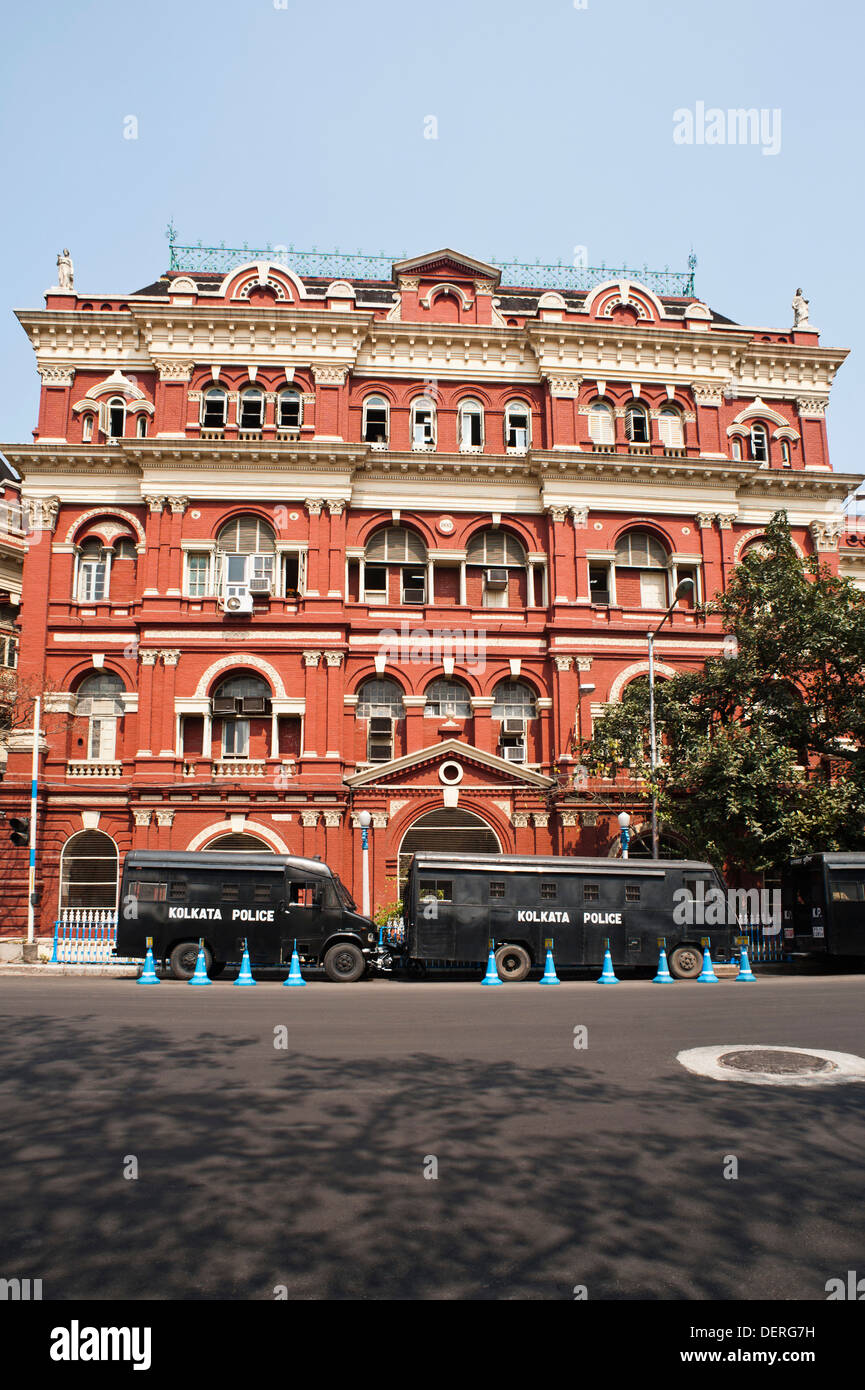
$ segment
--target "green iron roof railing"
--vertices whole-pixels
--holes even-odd
[[[249,261],[270,260],[290,268],[300,276],[385,281],[391,284],[393,263],[406,256],[328,251],[304,251],[280,244],[255,249],[245,243],[241,248],[178,244],[174,239],[174,228],[169,224],[170,271],[227,273],[235,266]],[[691,253],[686,272],[663,270],[593,267],[576,264],[547,264],[491,259],[490,263],[502,272],[502,287],[587,290],[605,281],[626,278],[638,281],[656,294],[689,297],[694,295],[696,256]]]

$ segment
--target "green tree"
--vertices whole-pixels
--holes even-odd
[[[719,615],[725,636],[723,657],[708,660],[702,669],[656,683],[656,721],[662,761],[654,776],[660,817],[694,854],[737,869],[757,871],[776,865],[791,855],[818,849],[861,848],[865,837],[865,595],[814,557],[802,558],[792,543],[786,513],[778,512],[766,528],[764,544],[745,553],[726,590],[707,605],[707,612]],[[582,749],[582,760],[592,771],[611,774],[626,768],[651,791],[652,779],[648,743],[648,682],[639,680],[629,687],[621,704],[609,708]]]

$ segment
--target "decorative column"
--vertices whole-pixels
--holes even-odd
[[[300,818],[302,830],[302,857],[312,858],[316,850],[317,837],[314,833],[318,823],[320,813],[315,810],[304,809],[300,813]]]
[[[565,655],[554,655],[553,660],[556,670],[556,676],[553,683],[554,703],[554,758],[571,758],[570,737],[572,729],[576,739],[576,706],[577,698],[573,670],[573,657]]]
[[[43,388],[41,395],[37,432],[37,442],[41,444],[51,440],[66,441],[70,414],[71,389],[74,381],[75,371],[74,367],[44,366],[39,369]]]
[[[405,753],[409,754],[419,751],[425,746],[424,721],[424,713],[426,702],[426,695],[413,696],[407,695],[402,698],[406,713],[406,742]]]
[[[151,757],[153,753],[154,737],[154,723],[157,713],[154,707],[154,689],[153,670],[159,655],[158,650],[139,648],[138,654],[139,664],[139,739],[143,745],[137,752],[137,757]]]
[[[571,507],[570,511],[574,528],[573,547],[575,571],[575,584],[574,591],[577,603],[585,605],[590,603],[587,555],[589,533],[588,528],[589,507]]]
[[[534,829],[535,853],[541,854],[550,853],[548,830],[549,812],[532,812],[531,817]],[[540,835],[537,831],[544,831],[548,833]]]
[[[537,704],[539,713],[540,735],[540,761],[543,766],[547,767],[551,766],[553,759],[553,730],[551,726],[551,720],[553,701],[551,697],[538,697]]]
[[[58,497],[36,498],[24,497],[22,503],[27,515],[27,547],[23,560],[23,590],[26,616],[20,644],[18,667],[18,684],[22,692],[29,688],[39,692],[43,687],[43,675],[47,650],[47,623],[52,557],[52,537],[56,526],[60,503]]]
[[[153,812],[149,809],[133,809],[134,825],[137,833],[133,836],[133,849],[152,849],[150,828]]]
[[[554,605],[572,603],[576,595],[576,585],[573,541],[567,531],[566,522],[569,509],[565,506],[546,505],[545,510],[548,514],[550,525],[550,551],[552,562],[552,601]]]
[[[165,496],[146,495],[144,499],[148,507],[145,532],[144,582],[143,597],[159,595],[159,561],[162,515],[165,500]]]
[[[304,682],[305,716],[302,759],[305,763],[309,759],[316,759],[326,751],[327,736],[325,727],[327,714],[319,669],[322,656],[321,650],[305,650],[302,655],[304,670]]]
[[[309,547],[307,557],[306,592],[307,598],[320,597],[321,573],[320,534],[321,514],[324,503],[322,499],[305,499],[305,505],[309,513]]]
[[[326,810],[322,812],[325,831],[324,857],[327,864],[342,877],[345,865],[344,860],[344,846],[345,838],[340,829],[342,822],[343,814],[341,810]]]
[[[169,537],[169,554],[167,578],[167,584],[164,592],[169,596],[180,597],[182,589],[182,561],[181,538],[183,515],[188,505],[188,498],[180,496],[169,496],[168,501],[171,513]]]
[[[157,849],[164,851],[170,850],[172,837],[171,832],[175,815],[175,811],[171,809],[155,809],[155,815],[157,829],[156,833],[157,843]]]
[[[839,543],[842,532],[842,520],[829,518],[822,520],[813,520],[808,527],[821,562],[827,564],[834,574],[838,572],[838,551]]]
[[[692,390],[697,409],[695,421],[686,417],[684,423],[686,448],[697,448],[703,455],[727,457],[727,441],[721,439],[720,422],[720,409],[723,399],[721,386],[715,383],[705,383],[693,382]]]
[[[473,697],[470,700],[473,715],[474,737],[473,742],[478,749],[491,753],[496,753],[496,742],[498,731],[498,724],[492,720],[491,713],[494,702],[493,697]]]
[[[342,398],[347,396],[345,385],[348,372],[348,365],[313,366],[313,372],[316,389],[316,437],[334,440],[342,440],[344,436],[341,429],[341,416],[344,412],[339,408]]]
[[[575,661],[575,670],[577,677],[576,704],[576,730],[577,738],[587,740],[592,738],[592,732],[591,697],[595,687],[593,683],[583,680],[583,675],[589,673],[592,668],[593,658],[589,656],[576,656]],[[578,767],[580,761],[578,757],[577,763]]]
[[[801,455],[803,464],[825,465],[829,463],[825,442],[825,413],[828,402],[828,396],[810,395],[796,397],[796,405],[800,420],[802,434],[801,441]]]
[[[341,500],[332,500],[327,503],[330,519],[328,597],[342,598],[345,569],[345,502]]]
[[[160,376],[156,385],[155,413],[154,420],[158,426],[156,438],[184,438],[186,430],[187,402],[187,390],[194,366],[194,362],[184,361],[153,360]]]
[[[175,698],[176,684],[176,670],[180,654],[179,649],[162,649],[160,653],[164,669],[164,674],[158,703],[161,711],[160,756],[173,757],[177,754],[174,746],[176,735]]]
[[[326,699],[325,756],[340,762],[344,756],[341,744],[340,732],[342,709],[343,681],[342,677],[343,655],[341,651],[324,651],[326,667],[327,692]],[[335,748],[331,749],[330,743],[336,744]]]

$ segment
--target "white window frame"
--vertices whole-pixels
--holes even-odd
[[[99,559],[84,557],[77,551],[76,556],[75,593],[76,602],[89,604],[109,601],[110,587],[111,552],[103,548]],[[103,592],[99,597],[91,596],[84,591],[96,588],[95,579],[98,570],[102,570]]]
[[[278,430],[300,430],[303,420],[303,400],[302,393],[295,388],[284,388],[277,394],[276,407],[276,422]],[[295,402],[297,407],[297,424],[284,424],[282,420],[282,403],[289,400]]]
[[[82,426],[82,442],[91,442],[93,438],[94,420],[94,415],[89,412],[83,415]]]
[[[106,763],[116,761],[117,717],[100,715],[90,717],[88,725],[87,761],[91,762]]]
[[[113,396],[105,403],[105,435],[110,438],[125,438],[126,430],[127,408],[125,400],[119,396]],[[112,428],[112,415],[115,410],[120,410],[122,419],[121,428],[118,434]]]
[[[667,449],[684,449],[684,425],[681,414],[678,410],[672,407],[664,407],[659,411],[657,419],[659,441]]]
[[[437,413],[435,403],[429,396],[419,396],[412,400],[410,410],[411,447],[413,451],[432,451],[436,450],[437,430]],[[422,412],[427,417],[424,421],[419,418]]]
[[[250,722],[248,718],[240,717],[225,717],[222,723],[222,756],[224,760],[233,759],[249,760],[249,744]],[[229,744],[235,745],[229,748]]]
[[[504,415],[504,437],[506,452],[513,454],[525,454],[532,446],[532,414],[530,406],[522,400],[514,399],[506,404]],[[525,426],[512,426],[511,421],[512,413],[522,413],[525,417]],[[517,435],[520,431],[524,436],[524,443],[518,442]],[[515,443],[510,442],[512,429],[515,437]]]
[[[390,404],[387,397],[373,393],[363,399],[362,424],[362,442],[371,443],[374,448],[385,448],[389,445],[390,429]],[[384,439],[380,441],[371,441],[367,439],[369,409],[373,406],[377,409],[384,407]]]
[[[240,392],[238,400],[238,430],[242,432],[260,432],[264,426],[266,407],[266,399],[264,391],[259,386],[248,386]],[[245,401],[257,398],[260,404],[259,417],[259,424],[244,424],[243,420]]]
[[[767,427],[760,422],[756,422],[750,427],[749,438],[749,449],[751,461],[755,462],[761,465],[769,465],[769,441]],[[759,458],[754,440],[762,438],[764,457]]]
[[[627,442],[647,447],[651,442],[651,427],[649,413],[644,404],[639,401],[630,401],[625,408],[625,431]],[[643,438],[635,438],[634,424],[635,419],[641,421],[641,431]]]
[[[228,410],[228,393],[223,387],[212,385],[202,393],[200,407],[200,424],[203,429],[224,429],[227,422]],[[207,424],[205,421],[208,397],[220,395],[222,399],[222,421],[218,424]]]
[[[184,595],[191,598],[203,598],[213,595],[213,552],[208,550],[190,550],[184,552]],[[206,562],[204,569],[204,587],[202,592],[194,592],[192,584],[192,560],[204,558]]]
[[[482,404],[474,398],[470,398],[461,401],[458,408],[459,450],[464,453],[482,452],[485,444],[485,425],[484,410]],[[471,419],[477,419],[479,423],[479,442],[473,443],[471,439]]]
[[[143,411],[139,413],[136,423],[136,437],[141,438],[147,437],[147,414]]]
[[[615,442],[615,417],[612,409],[606,402],[598,400],[591,404],[589,411],[589,433],[591,442],[600,445],[613,446]]]

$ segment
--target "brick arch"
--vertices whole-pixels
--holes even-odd
[[[259,822],[245,819],[242,832],[259,837],[277,853],[289,855],[291,851],[275,831]],[[196,834],[186,847],[187,851],[195,851],[206,849],[209,842],[232,832],[231,823],[224,820],[212,823]]]
[[[210,665],[200,677],[194,693],[196,698],[207,697],[210,689],[217,677],[229,670],[241,670],[250,669],[267,678],[270,683],[274,697],[282,699],[287,697],[281,676],[275,667],[263,658],[248,652],[240,652],[220,659]]]
[[[502,521],[498,527],[494,527],[490,518],[481,517],[474,521],[469,521],[461,533],[462,541],[460,548],[467,548],[470,541],[476,534],[486,531],[502,531],[512,534],[522,545],[527,552],[539,548],[536,540],[531,534],[525,524],[513,517],[508,516],[506,521]]]
[[[83,525],[97,518],[104,517],[115,517],[120,518],[127,522],[134,530],[139,539],[140,545],[144,546],[146,538],[144,529],[132,512],[108,506],[91,509],[82,515],[70,525],[65,538],[65,544],[74,544],[74,537]]]
[[[648,674],[649,668],[648,660],[635,663],[623,669],[614,679],[611,685],[607,703],[620,703],[625,688],[631,681],[640,676]],[[673,679],[678,673],[674,667],[655,661],[654,665],[656,677],[660,676],[663,679]]]
[[[612,548],[614,549],[619,539],[628,532],[645,530],[654,535],[663,543],[669,554],[675,553],[676,545],[665,528],[660,525],[655,518],[647,517],[633,517],[624,522],[612,534]]]
[[[422,539],[427,550],[436,547],[437,541],[434,527],[425,519],[412,512],[408,520],[401,513],[399,521],[394,521],[389,513],[384,513],[375,518],[362,522],[355,543],[365,548],[374,534],[379,530],[399,528],[414,532]]]
[[[241,516],[254,516],[270,526],[276,537],[277,529],[273,515],[269,514],[265,507],[259,503],[252,502],[247,504],[237,504],[221,515],[212,525],[210,538],[215,540],[221,530],[233,520]]]
[[[733,562],[738,563],[743,549],[752,541],[758,538],[765,536],[765,527],[760,527],[744,533],[738,537],[733,554]],[[805,553],[799,543],[791,536],[791,542],[794,548],[801,558],[805,559]]]
[[[460,682],[467,687],[471,696],[481,697],[484,693],[481,688],[479,680],[464,666],[460,666],[455,658],[453,675],[447,676],[443,666],[430,666],[427,673],[422,679],[422,687],[417,693],[424,694],[433,682],[440,679],[445,679]]]

